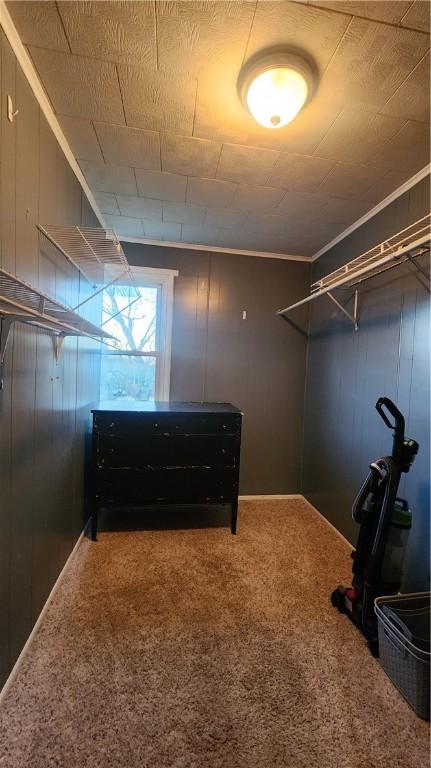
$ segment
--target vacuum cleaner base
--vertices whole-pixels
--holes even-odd
[[[360,593],[353,586],[347,587],[340,585],[331,593],[331,602],[334,607],[338,609],[340,613],[346,614],[350,619],[366,638],[368,647],[374,658],[379,656],[377,633],[367,633],[363,625],[362,616],[362,612],[363,606]]]

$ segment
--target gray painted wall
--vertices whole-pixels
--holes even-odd
[[[22,648],[43,605],[83,526],[84,510],[84,445],[89,426],[90,405],[98,399],[98,344],[87,340],[66,339],[60,365],[55,364],[52,336],[20,324],[16,326],[8,347],[4,390],[0,395],[0,688]],[[69,263],[39,240],[35,223],[80,224],[97,225],[79,185],[43,116],[2,31],[0,84],[1,234],[0,266],[72,305],[87,294],[90,288]],[[6,118],[6,94],[12,96],[19,113],[12,125]]]
[[[404,590],[427,589],[429,581],[430,420],[429,313],[429,294],[413,275],[410,267],[402,266],[364,284],[360,295],[360,329],[356,331],[324,296],[312,304],[308,355],[303,458],[303,490],[308,499],[352,542],[356,542],[357,528],[351,519],[351,503],[372,459],[391,451],[391,432],[384,425],[373,407],[379,395],[387,395],[396,402],[406,418],[406,433],[420,442],[420,452],[413,467],[400,486],[400,495],[408,498],[413,514],[413,527],[410,534],[404,586]],[[416,186],[314,263],[313,280],[339,266],[429,212],[429,179]],[[427,259],[422,256],[422,264],[427,267]]]
[[[305,263],[243,256],[124,244],[126,255],[133,265],[178,269],[180,276],[176,277],[172,353],[171,400],[229,401],[244,411],[240,488],[242,494],[298,493],[300,489],[300,471],[305,375],[306,337],[275,315],[276,310],[300,298],[308,290],[310,267]],[[302,327],[306,328],[307,314],[305,309],[299,318]],[[247,311],[247,320],[242,319],[243,310]]]
[[[131,245],[125,247],[131,264],[179,269],[176,282],[171,385],[171,399],[229,400],[245,411],[240,492],[247,494],[300,492],[307,339],[304,333],[274,315],[276,310],[303,297],[308,291],[310,265],[295,262]],[[420,455],[402,490],[408,495],[414,514],[406,588],[423,588],[428,576],[429,488],[429,399],[428,294],[404,268],[368,285],[361,296],[361,327],[358,334],[322,300],[312,306],[308,359],[303,461],[303,487],[309,499],[342,531],[353,540],[357,532],[350,520],[350,503],[370,460],[390,447],[390,438],[374,413],[374,402],[382,392],[396,399],[407,416],[408,432],[421,443]],[[8,352],[4,391],[0,396],[0,685],[15,661],[81,529],[84,517],[84,455],[91,406],[98,400],[99,359],[94,342],[67,339],[59,366],[55,364],[51,337],[22,325],[16,327]],[[1,42],[1,212],[0,265],[73,305],[91,290],[74,269],[37,237],[36,222],[97,225],[80,188],[38,106],[4,36]],[[317,262],[313,275],[328,271],[429,210],[427,183],[422,183]],[[21,112],[13,124],[8,123],[4,107],[8,92]],[[292,319],[300,329],[307,330],[308,312],[305,308]]]

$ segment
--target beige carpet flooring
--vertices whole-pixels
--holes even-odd
[[[356,629],[329,605],[331,588],[350,577],[350,557],[344,542],[301,500],[241,503],[237,538],[224,528],[101,533],[97,544],[84,540],[61,585],[13,685],[4,699],[0,715],[0,768],[252,768],[425,768],[429,763],[428,726],[414,715],[369,653]]]

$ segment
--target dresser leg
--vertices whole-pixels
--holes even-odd
[[[97,537],[98,517],[98,513],[97,508],[95,508],[92,513],[91,520],[91,538],[93,541],[97,541]]]
[[[237,499],[232,503],[231,514],[231,532],[234,536],[237,532],[237,519],[238,503],[238,499]]]

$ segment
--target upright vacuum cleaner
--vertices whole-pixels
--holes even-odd
[[[352,509],[352,517],[360,526],[356,549],[351,553],[353,578],[351,587],[338,586],[331,595],[332,604],[349,617],[366,637],[369,649],[374,656],[378,656],[378,643],[377,622],[374,610],[374,601],[376,597],[398,593],[401,586],[403,563],[408,534],[411,524],[411,514],[406,500],[396,497],[401,475],[408,472],[419,449],[418,443],[414,440],[405,438],[405,419],[390,398],[380,397],[375,407],[388,428],[393,430],[392,454],[378,459],[370,465],[370,471],[355,500]],[[394,418],[392,424],[387,412]]]

